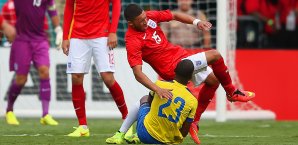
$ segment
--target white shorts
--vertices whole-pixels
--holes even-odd
[[[88,39],[78,39],[74,38],[70,39],[70,46],[67,63],[67,73],[88,73],[90,69],[91,65],[91,59],[93,56],[93,60],[95,65],[98,72],[115,72],[114,57],[114,53],[107,45],[107,37],[100,37],[102,38]]]
[[[185,58],[183,59],[188,59],[192,61],[194,65],[194,74],[192,80],[195,85],[199,85],[205,81],[209,75],[210,74],[213,72],[211,68],[208,66],[205,54],[205,52],[200,52],[202,53],[198,53]]]

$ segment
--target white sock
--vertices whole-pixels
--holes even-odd
[[[79,125],[83,127],[83,129],[88,129],[88,126],[86,125]]]
[[[133,124],[137,119],[140,106],[140,101],[136,101],[138,102],[130,109],[128,114],[126,118],[122,124],[120,129],[118,130],[121,132],[126,133],[128,130]]]

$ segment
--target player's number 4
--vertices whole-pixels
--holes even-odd
[[[167,117],[166,114],[163,113],[163,109],[164,109],[170,106],[172,101],[173,100],[169,100],[164,104],[163,104],[159,107],[158,116],[165,118],[169,118],[167,119],[170,121],[176,123],[178,122],[181,115],[181,111],[183,110],[185,105],[185,101],[184,99],[180,97],[176,97],[173,102],[176,104],[178,104],[179,101],[180,103],[180,105],[176,110],[177,115],[176,116],[174,120],[173,115],[174,114],[171,114]]]
[[[41,1],[43,0],[33,0],[33,6],[39,7],[41,5]]]

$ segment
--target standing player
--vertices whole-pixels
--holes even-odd
[[[119,85],[115,80],[113,73],[115,73],[113,48],[117,47],[117,37],[116,32],[120,15],[121,8],[121,4],[120,0],[82,0],[78,1],[72,0],[66,0],[64,19],[64,23],[63,50],[66,55],[68,55],[67,72],[72,75],[72,99],[75,111],[80,125],[74,132],[69,134],[68,136],[76,137],[85,136],[89,136],[89,128],[88,130],[85,109],[85,93],[83,87],[84,74],[88,73],[91,65],[92,56],[97,70],[106,85],[109,89],[112,96],[116,103],[118,108],[122,114],[122,119],[125,119],[128,112],[121,87]],[[112,18],[110,23],[109,10],[110,1],[112,4]]]
[[[8,102],[6,118],[8,124],[19,125],[19,123],[15,116],[13,112],[13,106],[15,101],[17,97],[20,93],[27,80],[28,73],[32,62],[37,70],[39,75],[40,81],[40,92],[39,94],[42,105],[42,117],[39,123],[46,125],[58,125],[58,122],[55,121],[49,113],[49,104],[51,96],[51,90],[49,74],[49,43],[47,37],[47,35],[44,30],[44,20],[47,11],[50,16],[53,24],[55,28],[57,45],[60,45],[62,41],[62,29],[59,25],[59,20],[55,6],[54,0],[14,0],[15,9],[17,18],[16,25],[17,35],[15,40],[12,45],[10,56],[10,70],[15,71],[16,75],[15,79],[13,80],[8,92]]]
[[[155,92],[160,96],[166,98],[172,97],[169,91],[161,88],[152,82],[142,71],[142,59],[154,68],[153,69],[165,80],[172,80],[175,75],[174,69],[178,63],[183,59],[188,59],[192,61],[195,69],[193,80],[195,84],[205,83],[200,92],[198,99],[198,106],[195,120],[191,127],[190,131],[192,137],[196,143],[200,143],[200,142],[197,136],[197,129],[196,124],[200,117],[207,107],[213,97],[218,85],[217,79],[226,91],[229,101],[235,101],[246,102],[255,97],[254,93],[245,91],[238,90],[233,84],[227,68],[221,55],[215,50],[211,50],[204,52],[195,54],[191,54],[181,47],[170,43],[168,41],[158,24],[161,22],[176,20],[188,24],[193,24],[202,30],[208,30],[211,28],[211,24],[205,21],[201,21],[189,15],[178,12],[172,12],[168,10],[164,11],[150,11],[144,12],[137,4],[131,4],[124,10],[124,15],[128,23],[128,28],[125,39],[127,52],[128,61],[132,69],[136,79],[139,82],[149,89]],[[131,123],[135,118],[130,119],[130,114],[125,121],[123,127],[120,131],[126,132]]]
[[[179,62],[175,70],[176,75],[174,81],[165,82],[163,81],[157,81],[155,84],[161,88],[170,89],[173,95],[172,99],[170,100],[162,98],[152,91],[150,92],[149,96],[145,96],[137,103],[137,107],[135,108],[138,112],[137,132],[139,138],[142,143],[149,144],[177,144],[182,143],[183,139],[187,134],[194,117],[196,111],[197,105],[197,100],[191,93],[186,86],[189,81],[192,77],[194,69],[192,62],[186,59]],[[125,142],[124,133],[120,132],[117,132],[114,137],[109,138],[105,141],[108,143],[115,143],[120,144]],[[139,139],[135,137],[135,142]]]

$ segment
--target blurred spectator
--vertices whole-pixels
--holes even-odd
[[[298,0],[279,0],[278,9],[279,13],[280,25],[280,30],[278,34],[278,45],[279,47],[290,48],[298,48],[297,38],[298,34]]]
[[[245,3],[246,0],[237,0],[237,16],[241,16],[245,14],[246,14]]]
[[[276,25],[275,17],[276,19],[277,10],[278,0],[242,0],[245,1],[245,7],[241,9],[245,11],[245,13],[254,16],[263,22],[264,26],[265,37],[267,37],[264,39],[265,43],[264,46],[267,47],[273,47],[277,44],[274,44],[275,40]],[[242,4],[242,8],[243,7],[244,4]]]
[[[200,31],[195,27],[193,25],[189,25],[181,23],[177,21],[172,21],[170,22],[161,24],[161,28],[162,28],[165,34],[173,44],[181,45],[182,46],[186,48],[200,47],[201,48],[210,48],[211,46],[211,35],[209,31],[204,32]],[[193,2],[193,0],[178,0],[178,9],[174,11],[176,11],[183,12],[194,16],[202,20],[206,20],[206,18],[205,14],[201,11],[197,11],[193,10],[191,6]]]

